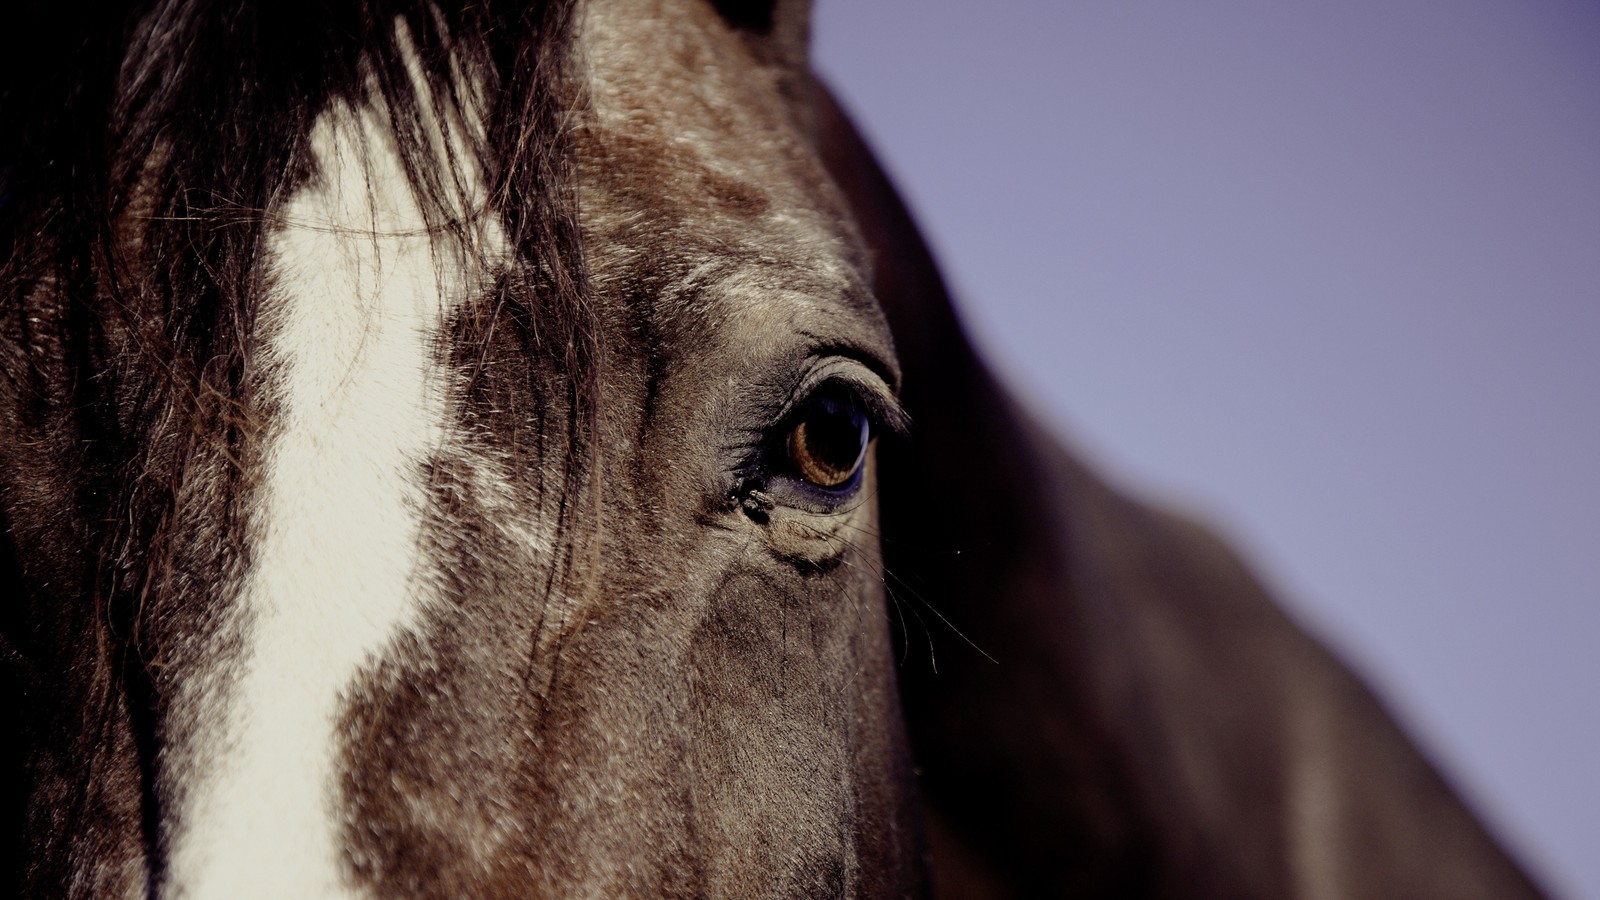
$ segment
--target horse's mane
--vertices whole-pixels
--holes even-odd
[[[436,6],[426,0],[363,0],[348,4],[171,0],[132,4],[119,15],[80,18],[71,5],[43,0],[10,17],[0,114],[0,238],[6,251],[2,283],[10,314],[47,293],[68,325],[68,368],[82,374],[72,398],[89,441],[123,456],[89,468],[113,478],[131,471],[182,479],[184,447],[155,448],[140,424],[175,417],[190,435],[217,434],[203,419],[224,418],[230,443],[250,443],[250,410],[240,408],[257,299],[266,286],[259,261],[265,232],[283,198],[310,176],[307,141],[317,115],[336,102],[385,108],[413,191],[430,223],[465,231],[427,124],[482,113],[483,131],[463,135],[514,253],[488,315],[520,337],[538,383],[525,395],[537,400],[544,439],[560,433],[573,452],[589,432],[597,339],[588,308],[567,153],[569,119],[578,94],[568,71],[572,4],[563,0],[523,3],[488,0]],[[136,523],[114,553],[159,545],[163,521]],[[154,369],[133,380],[114,377],[131,347]],[[34,377],[33,393],[50,394],[47,378],[7,365],[0,378]],[[481,87],[484,109],[474,110],[461,82]],[[113,511],[138,521],[162,503]],[[455,327],[488,328],[481,320]]]
[[[17,609],[0,616],[0,648],[16,667],[41,673],[65,664],[94,666],[102,704],[111,682],[140,668],[130,653],[148,601],[192,567],[173,557],[180,512],[198,492],[231,520],[189,542],[237,543],[243,513],[224,499],[250,491],[262,409],[271,402],[252,386],[255,315],[267,278],[262,261],[265,238],[284,199],[316,174],[308,148],[314,121],[337,102],[387,111],[399,157],[428,222],[465,233],[449,165],[441,166],[429,122],[482,121],[459,151],[472,156],[512,251],[489,297],[451,327],[464,347],[486,333],[515,343],[529,380],[514,391],[558,481],[546,493],[562,524],[586,474],[598,351],[576,219],[567,130],[580,93],[569,60],[574,6],[569,0],[474,0],[437,6],[425,0],[362,0],[345,4],[284,0],[149,0],[93,15],[60,0],[31,0],[9,14],[0,42],[0,396],[18,407],[19,429],[71,433],[62,494],[75,499],[88,553],[56,563],[81,572],[93,607],[54,617],[59,629],[93,628],[100,648],[75,662],[25,662],[33,650],[67,643],[23,633],[42,618]],[[242,549],[216,548],[212,571],[238,573]],[[45,481],[48,473],[9,473]]]

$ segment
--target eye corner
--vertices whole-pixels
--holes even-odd
[[[866,398],[871,413],[875,436],[887,435],[902,440],[910,439],[912,431],[912,419],[894,394],[878,394],[874,392]]]

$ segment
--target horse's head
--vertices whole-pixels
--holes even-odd
[[[132,39],[109,84],[99,125],[113,150],[100,186],[70,186],[79,226],[104,213],[109,230],[55,234],[16,275],[29,296],[10,346],[44,348],[35,365],[15,370],[7,415],[36,429],[10,465],[55,471],[7,508],[23,553],[53,552],[21,566],[38,621],[51,603],[74,611],[15,644],[25,665],[84,674],[69,701],[89,729],[74,746],[38,748],[43,789],[74,797],[32,876],[104,888],[150,882],[166,893],[297,896],[366,888],[379,895],[875,895],[912,889],[919,863],[878,547],[873,436],[902,428],[893,340],[872,292],[867,252],[815,146],[801,7],[718,11],[704,2],[599,0],[574,8],[358,11],[302,37],[285,12],[247,7],[233,26],[188,3],[168,3],[132,22]],[[54,260],[78,254],[94,287],[78,296],[55,279]],[[86,429],[107,442],[85,452]]]
[[[541,894],[822,895],[894,893],[912,884],[915,845],[878,553],[871,435],[900,426],[892,338],[871,294],[865,253],[773,65],[754,55],[752,42],[703,3],[590,3],[578,18],[571,52],[582,103],[570,115],[574,214],[583,264],[559,317],[546,315],[537,279],[521,277],[513,240],[495,249],[501,292],[485,289],[438,326],[454,387],[436,413],[442,441],[414,466],[423,549],[405,583],[416,623],[393,626],[340,684],[337,776],[347,819],[339,833],[358,878],[381,889],[427,881],[469,895],[489,884],[535,887]],[[328,535],[330,565],[391,570],[377,555],[354,560]],[[495,304],[526,302],[526,322]]]

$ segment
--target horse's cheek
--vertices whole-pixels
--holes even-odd
[[[730,893],[836,894],[851,889],[859,866],[854,838],[860,766],[859,711],[849,685],[861,665],[859,631],[870,615],[854,598],[840,604],[828,578],[809,578],[790,572],[747,572],[726,580],[711,598],[705,618],[692,636],[690,657],[693,712],[692,766],[697,794],[704,796],[696,822],[708,849],[710,880]]]

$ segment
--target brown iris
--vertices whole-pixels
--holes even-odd
[[[788,440],[788,452],[798,474],[807,481],[821,488],[836,489],[844,486],[855,477],[863,462],[869,435],[868,419],[856,403],[843,397],[825,395],[810,402],[802,418],[793,427]]]

